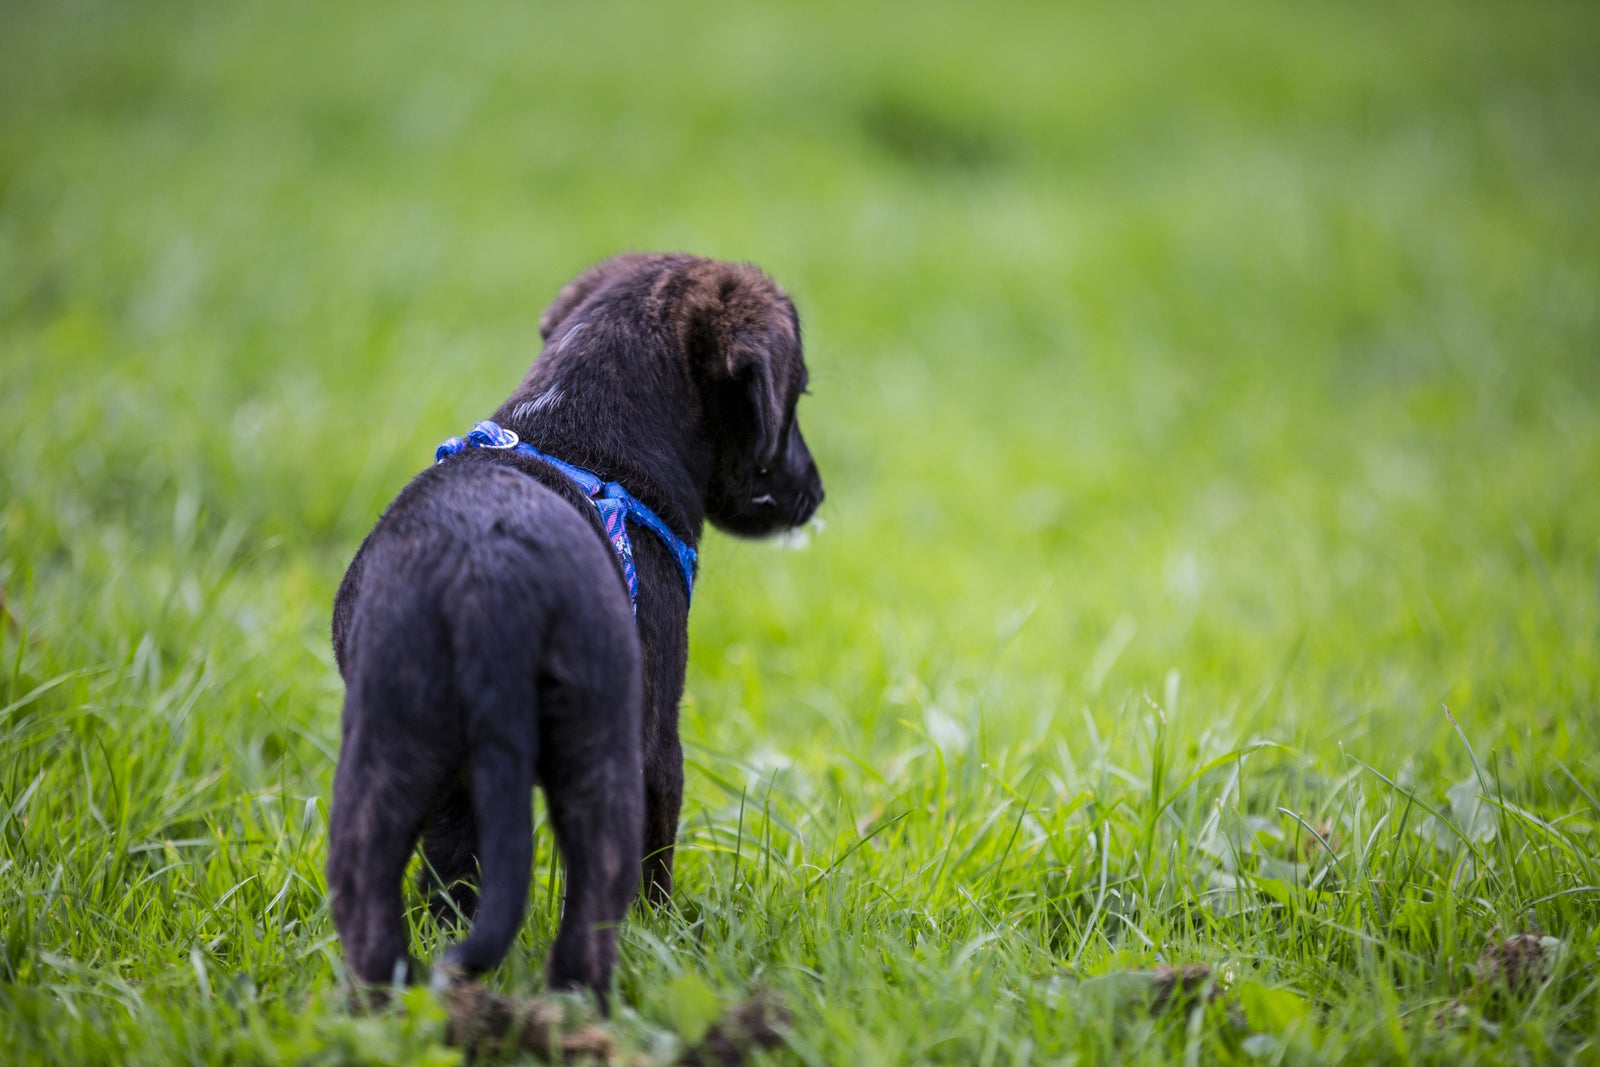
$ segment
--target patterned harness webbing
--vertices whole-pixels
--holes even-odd
[[[451,437],[439,446],[435,455],[436,463],[469,448],[481,448],[509,450],[532,457],[553,467],[577,485],[596,507],[610,544],[621,565],[629,591],[635,617],[637,613],[638,584],[631,543],[625,521],[631,519],[652,532],[666,545],[678,564],[685,584],[686,596],[692,598],[697,552],[673,533],[670,527],[652,510],[634,497],[619,483],[605,481],[596,474],[539,451],[519,438],[515,432],[486,420],[478,422],[465,438]]]

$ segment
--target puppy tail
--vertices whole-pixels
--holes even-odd
[[[538,717],[530,635],[539,631],[506,618],[502,599],[486,588],[481,595],[460,597],[452,624],[457,690],[466,706],[468,744],[467,769],[476,827],[480,880],[479,899],[470,935],[447,952],[442,964],[447,970],[476,975],[494,967],[504,958],[520,927],[526,905],[532,861],[533,837],[531,806],[538,747]]]

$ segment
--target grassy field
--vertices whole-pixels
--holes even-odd
[[[759,262],[792,291],[806,323],[813,392],[801,411],[830,495],[804,549],[707,537],[683,721],[690,761],[677,913],[636,915],[626,929],[614,1033],[626,1056],[661,1063],[722,1004],[770,990],[794,1015],[776,1064],[1600,1062],[1600,10],[1586,4],[698,5],[16,3],[0,9],[0,1060],[21,1064],[448,1064],[437,1008],[367,1019],[345,1013],[321,870],[341,692],[326,638],[332,590],[361,535],[439,441],[492,411],[535,355],[538,312],[569,275],[621,248],[678,249]],[[529,924],[494,986],[534,994],[559,908],[559,868],[541,827]],[[1195,995],[1161,997],[1153,967],[1206,965]],[[1506,964],[1506,938],[1540,938],[1529,966]],[[437,955],[444,935],[417,923],[418,953]]]

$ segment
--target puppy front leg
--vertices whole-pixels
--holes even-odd
[[[672,894],[674,853],[682,800],[684,777],[682,750],[674,721],[668,728],[661,730],[648,748],[644,774],[645,810],[645,832],[643,874],[644,899],[653,907],[668,903]]]
[[[473,917],[478,900],[477,883],[477,828],[471,793],[466,775],[457,776],[445,789],[431,811],[423,831],[423,863],[418,873],[418,885],[428,902],[430,914],[441,927],[452,928]]]
[[[641,596],[638,625],[644,650],[642,743],[645,814],[642,874],[643,899],[653,906],[665,905],[672,897],[674,854],[684,787],[683,753],[679,737],[679,703],[683,693],[688,655],[686,620],[688,607],[675,566],[651,538],[641,564],[651,566],[652,588],[669,590],[672,595],[653,606]]]

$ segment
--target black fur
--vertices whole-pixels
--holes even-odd
[[[604,999],[615,957],[615,932],[642,878],[650,901],[667,899],[684,775],[676,724],[687,658],[687,594],[675,560],[653,533],[631,528],[639,586],[637,619],[593,507],[564,477],[541,462],[503,451],[467,450],[418,475],[386,511],[354,557],[335,599],[332,639],[346,687],[342,748],[334,785],[328,869],[334,916],[352,972],[366,982],[387,982],[408,958],[400,895],[404,869],[418,836],[423,840],[425,885],[437,916],[473,915],[473,931],[445,956],[445,965],[470,975],[497,965],[523,917],[531,865],[531,789],[542,785],[567,871],[567,900],[548,966],[552,987],[590,987]],[[693,545],[706,519],[739,536],[760,536],[806,522],[822,498],[822,485],[794,415],[806,378],[797,316],[788,297],[756,268],[679,255],[626,255],[607,260],[567,285],[540,321],[545,350],[494,419],[539,449],[623,484]],[[478,866],[481,897],[460,885]]]

